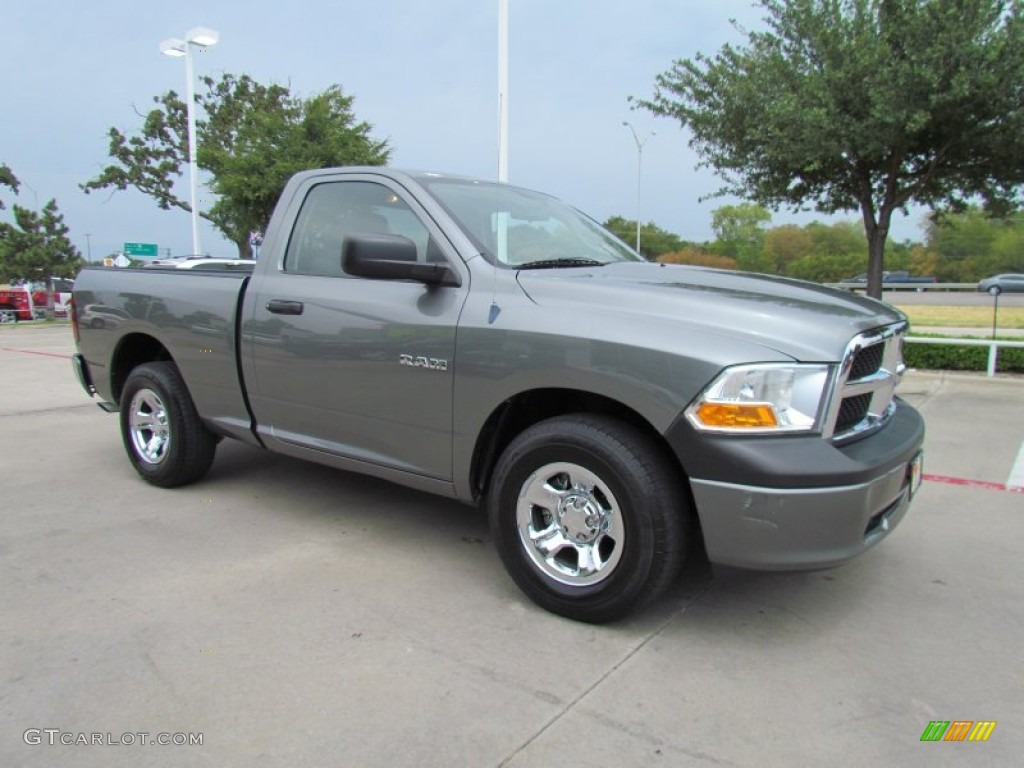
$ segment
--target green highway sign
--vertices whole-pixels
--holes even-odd
[[[145,243],[125,242],[123,252],[126,256],[155,257],[159,254],[157,244],[149,243]]]

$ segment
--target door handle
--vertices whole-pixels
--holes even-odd
[[[302,315],[304,307],[302,302],[296,301],[275,299],[267,302],[266,309],[270,312],[275,314],[294,315]]]

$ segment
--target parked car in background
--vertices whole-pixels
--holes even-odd
[[[978,291],[991,293],[1012,292],[1024,292],[1024,274],[999,274],[981,280],[978,284]]]
[[[54,315],[59,318],[66,318],[69,314],[69,307],[72,296],[73,283],[72,279],[61,278],[53,277],[50,282],[52,290]]]
[[[132,319],[130,314],[122,309],[93,303],[84,305],[78,314],[78,322],[86,327],[94,329],[114,329],[126,320]]]
[[[217,258],[205,256],[186,256],[180,257],[155,260],[144,265],[148,269],[163,269],[214,270],[251,269],[255,264],[255,260]]]
[[[883,272],[883,284],[900,283],[934,283],[938,280],[933,276],[913,276],[907,271],[901,270]],[[856,276],[839,281],[843,284],[867,284],[867,273],[862,273]]]
[[[35,319],[37,304],[42,301],[44,308],[46,299],[45,292],[34,293],[25,286],[13,286],[5,285],[0,287],[0,321],[4,322],[13,321],[25,321]]]
[[[67,304],[70,300],[73,281],[63,278],[53,277],[48,281],[23,281],[15,285],[0,285],[0,321],[27,321],[45,318],[49,309],[59,318],[67,315]]]

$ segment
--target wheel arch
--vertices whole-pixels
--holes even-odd
[[[120,403],[125,382],[133,370],[140,365],[152,362],[175,362],[167,348],[155,338],[145,333],[130,333],[120,339],[111,358],[110,374],[111,394],[114,402]]]
[[[693,503],[688,476],[662,434],[640,413],[617,400],[597,393],[567,388],[542,388],[522,392],[504,401],[491,412],[479,432],[472,456],[470,471],[471,489],[476,500],[486,495],[494,468],[500,455],[516,436],[534,424],[553,417],[577,413],[603,414],[630,424],[644,433],[651,442],[681,473],[680,480],[692,509]]]

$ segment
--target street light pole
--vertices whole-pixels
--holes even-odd
[[[186,104],[187,108],[190,199],[193,255],[201,255],[199,231],[197,145],[195,118],[195,100],[192,46],[212,47],[219,39],[219,32],[208,28],[198,27],[188,31],[184,40],[173,38],[160,42],[160,51],[166,55],[185,58],[186,70]]]
[[[200,245],[198,207],[198,169],[196,156],[197,150],[195,111],[194,76],[192,56],[192,46],[186,39],[185,52],[185,60],[187,85],[186,92],[190,189],[191,223],[193,250],[194,256],[202,253]]]
[[[637,203],[636,226],[636,251],[640,254],[641,205],[642,154],[643,149],[650,137],[656,135],[653,131],[641,141],[632,124],[627,121],[623,121],[623,126],[628,127],[634,139],[636,145],[638,157],[637,170]]]
[[[509,4],[508,0],[499,0],[499,22],[498,61],[499,81],[498,85],[499,95],[499,137],[498,182],[508,182],[508,176],[509,86]]]
[[[87,241],[87,260],[90,265],[92,261],[91,256],[91,233],[84,233]]]

